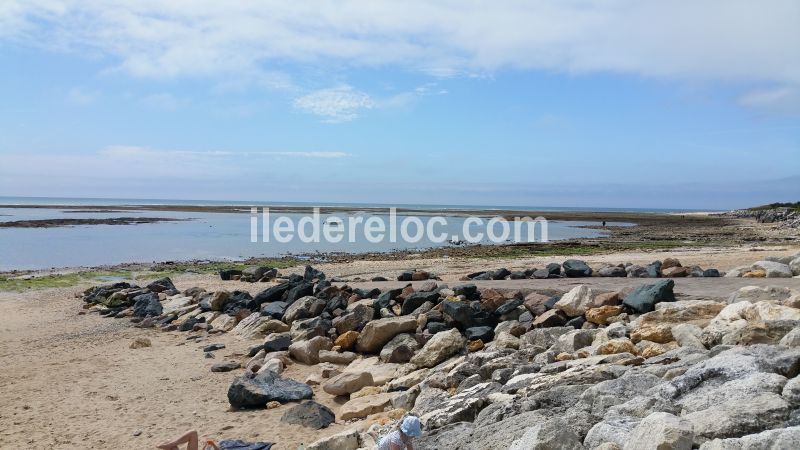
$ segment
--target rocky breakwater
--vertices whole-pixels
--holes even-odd
[[[310,445],[314,449],[373,448],[377,439],[406,413],[418,414],[426,431],[414,444],[418,449],[643,448],[777,448],[800,439],[800,294],[788,288],[747,287],[715,299],[675,296],[673,279],[663,279],[629,290],[600,292],[580,283],[567,292],[543,287],[524,290],[482,289],[470,283],[451,286],[431,280],[414,287],[368,290],[328,283],[324,274],[309,268],[304,275],[293,275],[251,297],[241,292],[207,292],[192,288],[179,293],[167,278],[143,287],[120,284],[92,288],[83,295],[89,309],[109,316],[130,317],[140,325],[207,333],[227,331],[253,342],[248,359],[227,390],[233,408],[275,408],[284,403],[305,401],[286,410],[286,422],[318,428],[334,421],[345,422],[347,430]],[[281,376],[291,363],[315,366],[315,372],[302,382]],[[313,401],[314,388],[338,397],[340,408],[334,413]]]
[[[606,277],[653,278],[706,277],[711,278],[721,276],[725,274],[714,268],[704,269],[698,266],[684,267],[677,259],[669,258],[662,261],[657,260],[645,265],[634,264],[629,262],[616,264],[606,264],[600,267],[592,268],[583,260],[569,259],[561,263],[549,263],[544,267],[513,271],[506,268],[492,269],[471,273],[462,278],[462,281],[497,280],[514,279],[536,279]]]
[[[725,274],[726,277],[765,278],[790,278],[800,276],[800,252],[793,255],[773,257],[767,257],[761,260],[748,265],[742,266],[732,269]]]
[[[754,219],[760,223],[774,223],[783,228],[791,228],[793,229],[800,228],[800,210],[795,204],[795,207],[780,207],[770,208],[748,209],[737,210],[731,211],[725,214],[733,217],[742,218],[749,218]]]

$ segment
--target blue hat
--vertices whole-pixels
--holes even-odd
[[[406,435],[412,437],[417,437],[422,434],[420,421],[417,417],[413,416],[407,416],[403,421],[401,425],[400,430]]]

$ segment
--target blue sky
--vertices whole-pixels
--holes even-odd
[[[4,0],[0,8],[0,195],[285,201],[623,207],[729,208],[800,198],[800,3],[789,1],[584,2],[580,1],[484,2],[255,2],[83,0]]]

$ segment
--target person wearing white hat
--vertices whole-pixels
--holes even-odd
[[[413,450],[413,439],[422,435],[420,420],[416,416],[408,415],[402,419],[399,427],[382,438],[378,444],[378,450]]]

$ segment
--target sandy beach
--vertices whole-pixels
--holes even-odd
[[[198,340],[187,340],[186,334],[134,328],[126,319],[103,319],[94,314],[84,314],[77,296],[88,284],[66,288],[37,290],[21,293],[0,292],[0,404],[0,448],[149,448],[190,428],[217,439],[234,438],[275,442],[275,449],[293,449],[355,425],[339,422],[318,431],[279,422],[288,405],[271,410],[231,411],[225,393],[235,373],[210,373],[211,364],[225,360],[245,362],[247,349],[254,342],[223,334],[210,336],[200,332]],[[543,257],[496,259],[438,258],[332,263],[316,266],[331,276],[351,280],[383,276],[393,279],[400,271],[413,268],[431,271],[451,286],[467,273],[489,268],[507,267],[513,270],[540,266],[550,262],[561,262],[565,258]],[[760,259],[764,255],[780,256],[799,252],[800,246],[726,247],[664,251],[631,251],[598,255],[571,255],[597,267],[607,263],[631,262],[644,264],[668,257],[678,258],[682,263],[726,270]],[[724,298],[743,284],[784,285],[800,290],[800,279],[755,280],[716,278],[678,281],[676,292],[697,290],[689,281],[700,283],[700,295]],[[221,280],[214,274],[183,274],[172,278],[179,290],[197,286],[210,290],[246,289],[254,294],[265,285]],[[492,287],[527,288],[567,288],[578,283],[595,284],[601,292],[618,280],[591,277],[587,279],[487,281]],[[301,381],[320,369],[294,362],[283,375]],[[339,402],[314,385],[314,399],[338,413]],[[226,349],[216,352],[216,359],[205,359],[201,347],[211,343],[225,343]],[[129,345],[137,337],[149,337],[152,347],[130,350]],[[302,265],[280,271],[302,273]],[[350,281],[353,286],[382,285]],[[358,421],[366,428],[370,421]]]

